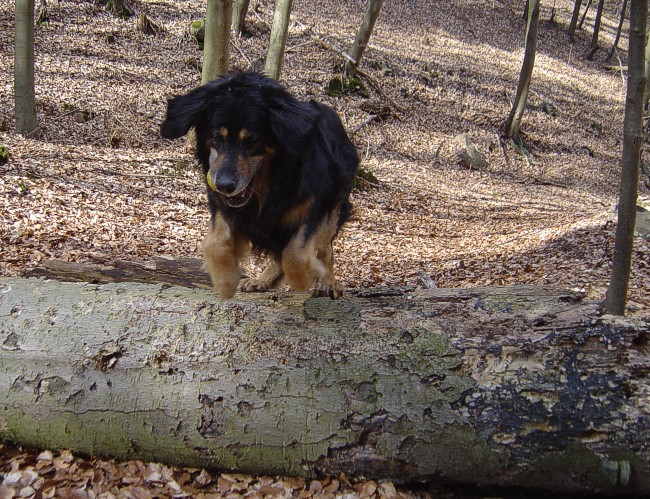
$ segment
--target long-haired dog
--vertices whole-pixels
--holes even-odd
[[[184,136],[193,126],[196,131],[196,156],[205,174],[211,215],[210,229],[202,245],[206,268],[221,300],[233,297],[238,288],[244,291],[262,291],[274,288],[284,280],[295,290],[313,289],[314,296],[340,297],[344,290],[334,277],[332,242],[351,211],[349,196],[359,162],[358,154],[335,111],[315,101],[303,102],[296,99],[275,81],[256,73],[234,73],[169,101],[166,118],[161,128],[161,136],[172,140]],[[269,263],[259,277],[240,281],[240,263],[252,249],[255,253],[269,256]]]

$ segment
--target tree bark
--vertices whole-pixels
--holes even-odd
[[[225,75],[228,72],[229,64],[230,35],[232,12],[232,0],[208,0],[206,13],[205,24],[204,54],[202,72],[202,85]]]
[[[269,48],[265,65],[265,73],[270,77],[276,80],[279,80],[283,61],[290,18],[292,4],[292,0],[276,0],[273,23],[271,32]]]
[[[648,4],[648,0],[634,0],[630,7],[630,20],[627,91],[624,121],[620,190],[618,209],[618,220],[616,230],[612,270],[609,286],[606,294],[605,305],[607,311],[612,314],[623,315],[625,311],[630,273],[636,215],[636,206],[641,155],[641,145],[643,141],[643,110],[646,81],[645,68],[645,54]]]
[[[537,487],[559,491],[650,493],[650,361],[646,352],[650,330],[649,320],[597,316],[597,305],[584,302],[578,293],[545,287],[409,290],[381,289],[357,291],[335,301],[294,293],[245,294],[230,302],[217,302],[212,291],[131,283],[100,285],[2,277],[0,291],[0,439],[35,447],[66,448],[82,453],[263,474],[303,475],[338,474],[408,481],[430,480]]]
[[[232,16],[232,27],[238,36],[242,36],[243,31],[245,23],[246,14],[248,10],[249,6],[250,0],[234,0],[234,6]]]
[[[618,45],[622,31],[623,24],[624,24],[628,1],[624,0],[621,8],[621,12],[614,42],[611,48],[606,57],[606,61],[609,61],[618,47]]]
[[[535,60],[536,50],[537,34],[539,22],[539,0],[531,0],[529,4],[529,12],[526,32],[524,57],[518,83],[516,96],[510,113],[505,124],[506,136],[518,140],[522,116],[525,110]]]
[[[572,44],[575,40],[575,33],[579,16],[580,8],[582,4],[582,0],[575,0],[574,7],[570,23],[568,29],[568,33]]]
[[[589,10],[592,3],[592,0],[588,0],[586,4],[585,9],[578,25],[578,29],[582,29],[583,24],[585,20]]]
[[[370,0],[361,26],[360,27],[350,51],[349,55],[356,62],[352,63],[348,61],[346,64],[348,72],[353,74],[359,64],[368,43],[383,4],[383,0]]]
[[[34,0],[16,0],[15,7],[15,53],[14,76],[15,100],[15,120],[16,130],[19,134],[28,135],[34,132],[37,127],[35,104],[34,57]]]
[[[598,43],[600,28],[602,20],[602,15],[604,4],[604,0],[599,0],[595,21],[590,50],[587,55],[587,59],[591,60],[595,54],[598,49]]]
[[[69,282],[88,282],[96,284],[103,284],[117,282],[130,282],[162,284],[171,286],[196,287],[207,289],[212,289],[212,284],[208,275],[202,268],[203,262],[200,258],[177,258],[159,257],[149,262],[132,262],[117,260],[99,264],[80,263],[55,260],[44,260],[39,267],[27,271],[27,277],[41,277]]]

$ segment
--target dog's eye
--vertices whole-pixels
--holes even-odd
[[[256,143],[258,139],[256,135],[247,129],[243,128],[240,131],[238,136],[240,143],[247,147],[250,147]]]
[[[225,138],[218,134],[214,136],[213,135],[211,142],[212,142],[212,146],[217,149],[221,148],[224,144],[225,142]]]

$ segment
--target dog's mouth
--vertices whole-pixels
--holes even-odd
[[[242,208],[248,204],[252,198],[253,190],[249,184],[240,191],[236,193],[228,195],[221,193],[227,205],[232,208]]]

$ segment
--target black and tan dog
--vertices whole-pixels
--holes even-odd
[[[342,288],[333,275],[332,241],[351,212],[349,193],[360,160],[335,110],[314,101],[303,102],[296,99],[275,81],[256,73],[234,73],[170,100],[161,133],[164,138],[175,139],[185,135],[193,126],[196,130],[196,154],[206,176],[211,217],[211,227],[203,243],[205,264],[220,299],[230,299],[239,288],[244,291],[262,291],[276,287],[284,279],[295,290],[313,289],[314,295],[336,298],[342,294]],[[269,256],[269,264],[258,278],[240,281],[240,261],[248,255],[251,249],[255,252]]]

